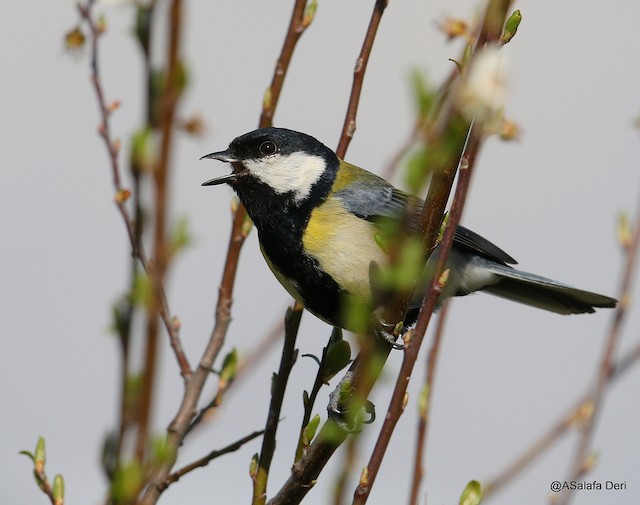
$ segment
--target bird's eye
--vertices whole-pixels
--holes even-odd
[[[277,152],[277,148],[276,144],[272,141],[265,141],[260,145],[259,150],[262,155],[271,155]]]

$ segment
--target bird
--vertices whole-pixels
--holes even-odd
[[[406,218],[408,205],[415,205],[418,211],[425,202],[402,191],[375,174],[339,159],[334,151],[310,135],[285,128],[268,127],[255,130],[235,138],[225,150],[205,155],[200,159],[212,159],[231,164],[231,173],[205,181],[202,186],[229,185],[237,195],[256,227],[261,251],[271,271],[286,290],[311,313],[329,324],[349,330],[354,329],[344,308],[356,303],[374,312],[377,304],[371,267],[385,266],[389,260],[388,252],[378,238],[386,223],[398,222]],[[551,279],[516,269],[514,259],[493,243],[459,224],[454,235],[453,244],[447,263],[448,277],[438,300],[440,306],[448,297],[484,292],[559,314],[593,313],[596,308],[614,308],[618,300],[608,296],[576,288]],[[414,323],[427,283],[417,282],[418,287],[408,305]],[[438,245],[425,264],[424,272],[432,268],[439,253]]]

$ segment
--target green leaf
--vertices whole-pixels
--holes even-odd
[[[158,435],[153,438],[152,443],[152,454],[151,458],[154,464],[158,466],[168,463],[172,461],[174,454],[174,450],[173,452],[167,443],[166,436],[162,435]]]
[[[253,481],[256,477],[258,472],[259,462],[259,454],[255,453],[252,457],[250,465],[249,474]]]
[[[224,384],[225,386],[229,383],[234,379],[237,372],[238,356],[237,349],[233,348],[224,358],[222,368],[220,372],[220,383]]]
[[[18,454],[27,456],[35,465],[35,455],[30,452],[26,450],[23,450],[18,452]]]
[[[175,78],[176,80],[175,82],[176,90],[180,96],[186,89],[189,83],[189,71],[187,66],[181,59],[177,66]]]
[[[405,183],[411,192],[415,194],[419,193],[430,171],[428,164],[428,158],[426,149],[424,147],[420,147],[412,152],[406,162]]]
[[[478,505],[481,503],[482,495],[482,488],[480,482],[476,480],[473,480],[468,483],[463,492],[460,498],[459,505]]]
[[[181,217],[176,223],[171,235],[170,242],[170,254],[174,255],[192,243],[192,239],[189,230],[188,219],[185,217]]]
[[[115,503],[129,503],[134,501],[142,487],[144,474],[141,465],[134,460],[118,467],[115,473],[111,489],[111,497]]]
[[[123,299],[120,299],[115,302],[112,308],[112,315],[113,321],[110,330],[117,334],[120,339],[123,340],[128,337],[128,330],[130,322],[131,313],[127,301]]]
[[[315,435],[320,422],[320,417],[317,413],[309,422],[305,428],[303,432],[303,443],[305,447],[309,445],[313,439]]]
[[[151,172],[154,169],[156,161],[156,149],[151,128],[144,128],[134,133],[131,139],[130,166],[133,173]]]
[[[145,53],[149,53],[149,45],[151,29],[152,11],[151,7],[138,2],[137,6],[135,27],[134,32]]]
[[[356,333],[365,334],[370,326],[371,310],[369,305],[362,300],[355,296],[351,296],[344,299],[342,308],[345,321],[345,326],[349,328]]]
[[[334,376],[348,365],[351,361],[351,351],[349,343],[345,340],[340,340],[329,344],[324,362],[322,377],[323,383],[328,383]]]
[[[331,335],[329,340],[329,344],[343,340],[343,333],[342,328],[335,326],[332,329]]]
[[[132,303],[136,305],[141,305],[149,308],[152,298],[152,288],[151,279],[146,275],[144,273],[138,272],[134,280],[133,287],[131,295]]]
[[[413,70],[411,74],[411,81],[415,105],[418,111],[419,116],[423,118],[427,117],[431,110],[435,101],[435,90],[428,84],[424,75],[419,70]]]

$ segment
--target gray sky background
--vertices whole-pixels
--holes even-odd
[[[33,448],[38,435],[47,437],[49,474],[64,473],[68,503],[100,503],[106,486],[99,467],[100,444],[116,418],[118,365],[117,342],[108,332],[111,303],[123,292],[129,270],[124,227],[113,204],[109,165],[97,132],[98,118],[86,57],[65,54],[61,37],[77,20],[72,2],[4,2],[0,19],[0,123],[2,143],[0,294],[4,349],[0,356],[1,405],[0,464],[3,503],[46,503],[32,479],[29,461],[17,452]],[[507,144],[491,138],[482,150],[463,222],[512,254],[524,269],[607,294],[616,294],[622,257],[614,239],[617,212],[635,211],[640,183],[640,139],[631,124],[640,111],[640,67],[637,33],[640,5],[637,1],[602,2],[569,0],[562,2],[517,2],[525,18],[515,40],[504,49],[510,63],[508,113],[524,129],[521,141]],[[429,436],[426,495],[430,504],[455,504],[467,481],[491,477],[546,429],[592,382],[612,313],[603,311],[591,316],[561,317],[480,294],[454,302],[438,368]],[[182,339],[193,362],[208,338],[228,236],[230,190],[200,187],[200,182],[226,171],[221,164],[197,160],[204,154],[224,148],[232,138],[256,127],[262,98],[282,42],[292,2],[218,2],[188,2],[183,54],[191,72],[191,85],[180,109],[184,116],[199,111],[210,126],[202,141],[180,136],[174,156],[171,203],[174,216],[188,216],[195,242],[174,264],[168,285],[170,305],[183,322]],[[383,18],[370,63],[358,116],[358,129],[346,159],[376,172],[386,165],[412,127],[412,104],[408,77],[412,68],[424,69],[436,84],[450,69],[460,45],[446,43],[433,24],[445,15],[469,16],[476,4],[469,1],[391,2]],[[336,146],[351,85],[351,74],[370,15],[372,2],[320,0],[317,18],[298,46],[274,123],[307,132],[331,146]],[[580,492],[575,504],[636,504],[640,501],[639,368],[612,387],[593,442],[600,462],[588,479],[627,481],[627,491]],[[140,56],[131,35],[132,9],[103,7],[110,27],[100,47],[106,98],[122,100],[122,108],[113,115],[113,133],[126,141],[142,121]],[[228,345],[245,352],[280,318],[289,298],[264,265],[253,233],[243,251]],[[276,348],[228,401],[217,420],[187,441],[179,465],[264,426],[270,380],[279,358]],[[252,491],[247,467],[260,442],[256,441],[188,476],[164,494],[163,504],[246,503]],[[416,402],[424,368],[424,355],[410,385],[410,403],[398,426],[370,503],[406,502],[415,440]],[[576,442],[571,435],[492,501],[497,504],[546,502],[551,481],[565,479]],[[183,386],[165,340],[154,423],[160,434],[176,411]],[[311,360],[301,358],[295,367],[283,410],[282,435],[299,429],[302,388],[310,388],[316,369]],[[302,353],[320,353],[330,328],[306,314],[298,346]],[[294,450],[281,435],[270,483],[270,496],[287,477]],[[385,378],[373,397],[382,419],[401,357],[394,352]],[[307,499],[310,504],[327,504],[338,466],[331,464]],[[638,338],[639,311],[634,306],[620,347],[627,348]],[[368,428],[358,467],[364,467],[381,421]],[[328,388],[319,395],[318,410],[324,417]]]

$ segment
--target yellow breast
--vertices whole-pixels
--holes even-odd
[[[338,199],[329,197],[323,204],[313,210],[303,237],[303,244],[305,252],[317,260],[321,268],[335,280],[339,286],[358,296],[368,299],[370,295],[369,280],[369,266],[372,260],[381,265],[386,261],[386,256],[376,243],[375,238],[375,228],[373,224],[352,214],[345,209]]]

